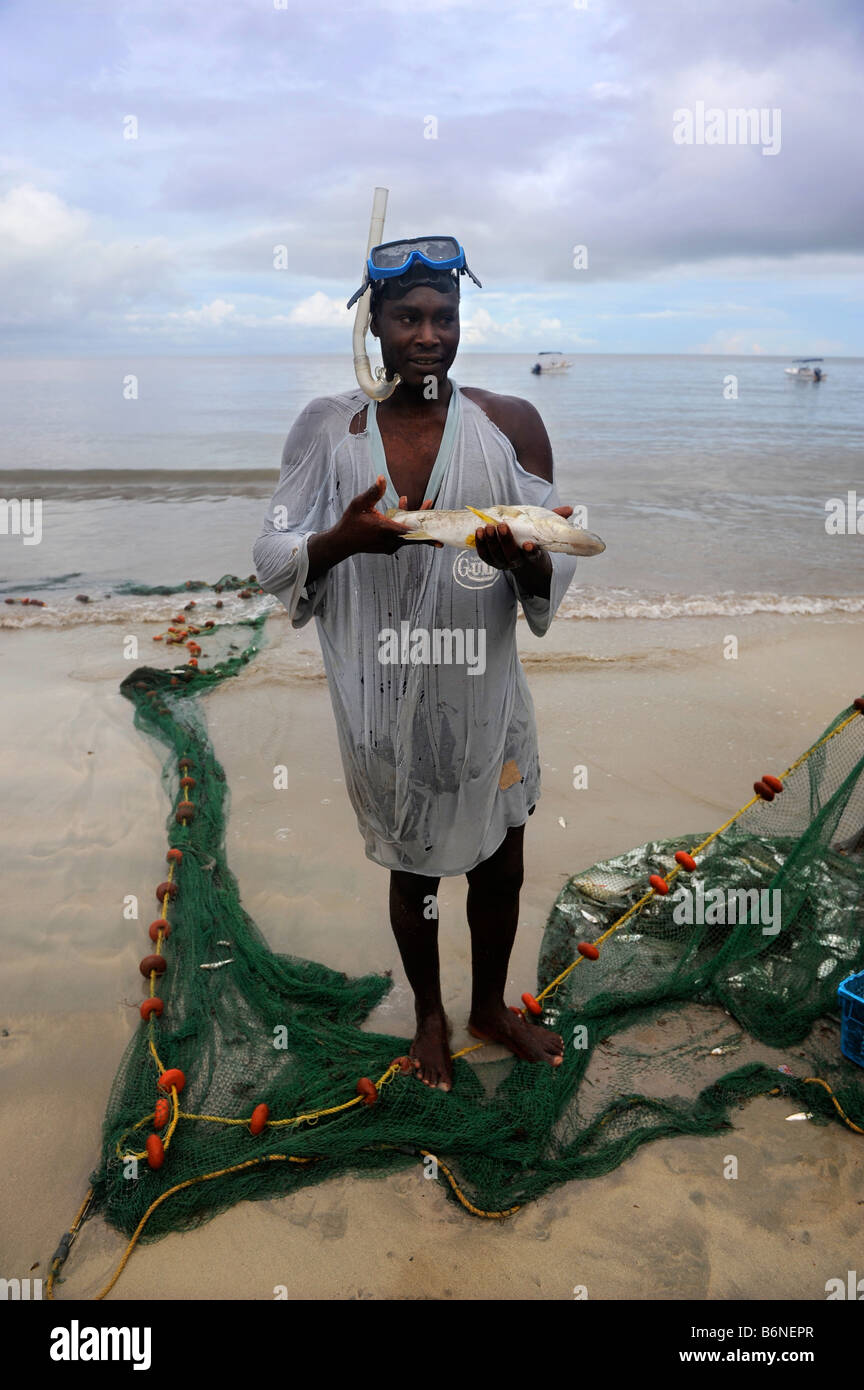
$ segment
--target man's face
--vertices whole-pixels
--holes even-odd
[[[397,300],[382,300],[371,322],[371,331],[380,341],[384,364],[390,375],[397,373],[407,385],[422,385],[426,377],[433,376],[443,381],[456,356],[460,334],[458,293],[454,291],[444,294],[427,286],[419,286]]]

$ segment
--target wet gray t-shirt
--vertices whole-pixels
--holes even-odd
[[[356,554],[307,585],[309,537],[335,526],[350,500],[371,487],[382,472],[389,482],[380,508],[399,505],[388,474],[374,408],[360,389],[312,401],[299,416],[284,446],[280,479],[253,551],[258,582],[285,605],[296,627],[316,619],[349,795],[370,859],[388,868],[435,876],[461,875],[492,855],[511,826],[522,825],[541,791],[534,709],[515,644],[518,602],[534,634],[544,635],[574,574],[576,559],[553,553],[550,600],[522,594],[512,573],[487,567],[472,549],[406,544],[395,555]],[[522,503],[551,507],[561,505],[553,485],[521,468],[509,439],[451,379],[453,387],[442,444],[426,493],[438,509]],[[351,435],[349,421],[367,405],[366,429]]]

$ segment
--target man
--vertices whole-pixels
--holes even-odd
[[[390,921],[414,995],[417,1027],[411,1051],[419,1081],[449,1091],[452,1081],[449,1028],[440,993],[436,896],[440,877],[467,874],[467,913],[472,945],[471,1034],[502,1044],[522,1059],[558,1066],[564,1054],[561,1037],[509,1010],[504,998],[508,963],[517,926],[525,823],[539,796],[540,774],[533,706],[516,649],[515,630],[518,602],[535,634],[545,634],[573,575],[575,559],[516,543],[507,526],[478,525],[464,551],[402,538],[406,528],[385,517],[377,505],[452,509],[514,503],[557,504],[550,442],[538,412],[526,401],[476,388],[460,388],[447,376],[459,344],[459,274],[467,271],[463,255],[444,270],[411,247],[431,247],[434,239],[405,243],[406,266],[372,278],[372,332],[379,340],[388,377],[402,380],[385,402],[369,401],[361,390],[315,400],[302,412],[285,443],[280,480],[253,551],[258,581],[285,604],[296,627],[316,618],[349,794],[370,859],[390,869]],[[482,650],[485,661],[458,661],[458,654]],[[442,657],[442,632],[452,645]]]

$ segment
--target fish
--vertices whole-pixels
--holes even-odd
[[[413,528],[402,536],[403,540],[436,540],[446,545],[460,548],[475,546],[475,532],[479,523],[498,525],[503,522],[508,525],[514,538],[520,546],[529,541],[548,551],[584,556],[600,555],[605,549],[605,543],[597,536],[574,525],[550,509],[528,505],[491,505],[483,509],[468,506],[458,510],[427,510],[404,511],[398,508],[389,508],[385,514],[388,519]]]

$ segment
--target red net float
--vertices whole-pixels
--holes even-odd
[[[193,762],[188,757],[184,757],[179,760],[178,766],[181,771],[192,769],[194,766]]]
[[[577,946],[578,953],[583,957],[590,960],[597,960],[599,957],[599,949],[593,943],[585,942],[580,942]]]
[[[190,776],[186,775],[180,779],[180,784],[181,788],[193,788],[196,784],[196,779]]]
[[[163,1141],[157,1134],[150,1134],[147,1139],[145,1146],[148,1165],[154,1169],[159,1169],[163,1165],[165,1154]]]
[[[178,848],[171,848],[167,851],[166,860],[169,862],[181,863],[183,858],[183,852]]]
[[[853,705],[859,712],[864,712],[864,696],[856,697],[853,701]]]
[[[140,962],[139,967],[141,973],[146,979],[153,971],[158,975],[162,975],[167,968],[167,962],[164,956],[156,954],[145,956]]]
[[[667,894],[669,890],[669,886],[665,879],[659,875],[655,874],[650,876],[649,880],[650,886],[654,889],[655,893],[662,896]]]
[[[157,634],[152,637],[152,641],[163,641],[163,634]]]
[[[193,803],[187,800],[183,800],[178,803],[175,815],[175,819],[179,822],[185,820],[190,821],[194,818],[195,808]]]
[[[179,890],[177,882],[166,880],[157,887],[156,894],[157,900],[162,903],[166,895],[173,901],[177,896]]]
[[[356,1089],[358,1094],[362,1096],[364,1104],[370,1106],[376,1103],[378,1096],[377,1088],[369,1078],[362,1077],[357,1083]]]
[[[147,1021],[152,1015],[158,1018],[162,1015],[164,1005],[162,999],[156,996],[143,1000],[139,1009],[142,1020]]]
[[[688,872],[692,872],[696,870],[697,865],[695,859],[686,851],[680,850],[675,853],[675,861],[684,869]]]
[[[522,1001],[526,1008],[532,1015],[539,1016],[543,1012],[541,1004],[531,994],[526,992],[521,995]]]
[[[194,668],[198,667],[198,659],[194,656],[190,658],[186,664],[190,667]]]
[[[177,677],[173,676],[172,675],[170,683],[173,688],[179,685],[179,681]]]
[[[166,940],[170,934],[171,928],[170,923],[164,918],[160,918],[153,921],[150,925],[149,930],[150,941],[157,942],[160,931]]]
[[[269,1117],[269,1107],[264,1103],[259,1103],[253,1110],[249,1125],[250,1132],[254,1137],[261,1133],[264,1129]]]
[[[170,1104],[167,1098],[162,1097],[156,1101],[154,1113],[154,1124],[157,1129],[163,1128],[168,1122],[170,1115]]]
[[[415,1069],[411,1058],[406,1055],[395,1058],[393,1062],[398,1063],[400,1074],[405,1075],[411,1074]]]
[[[215,625],[215,620],[210,619],[205,622],[204,627],[208,629],[212,629]]]
[[[775,793],[781,793],[784,789],[784,785],[781,779],[771,774],[764,774],[762,778],[762,783]]]
[[[769,802],[774,800],[775,792],[761,780],[753,783],[753,789],[757,796],[761,799]]]
[[[169,1091],[173,1088],[177,1090],[178,1094],[182,1091],[185,1086],[186,1078],[181,1069],[173,1068],[167,1070],[160,1074],[157,1085],[158,1084],[160,1090]]]

